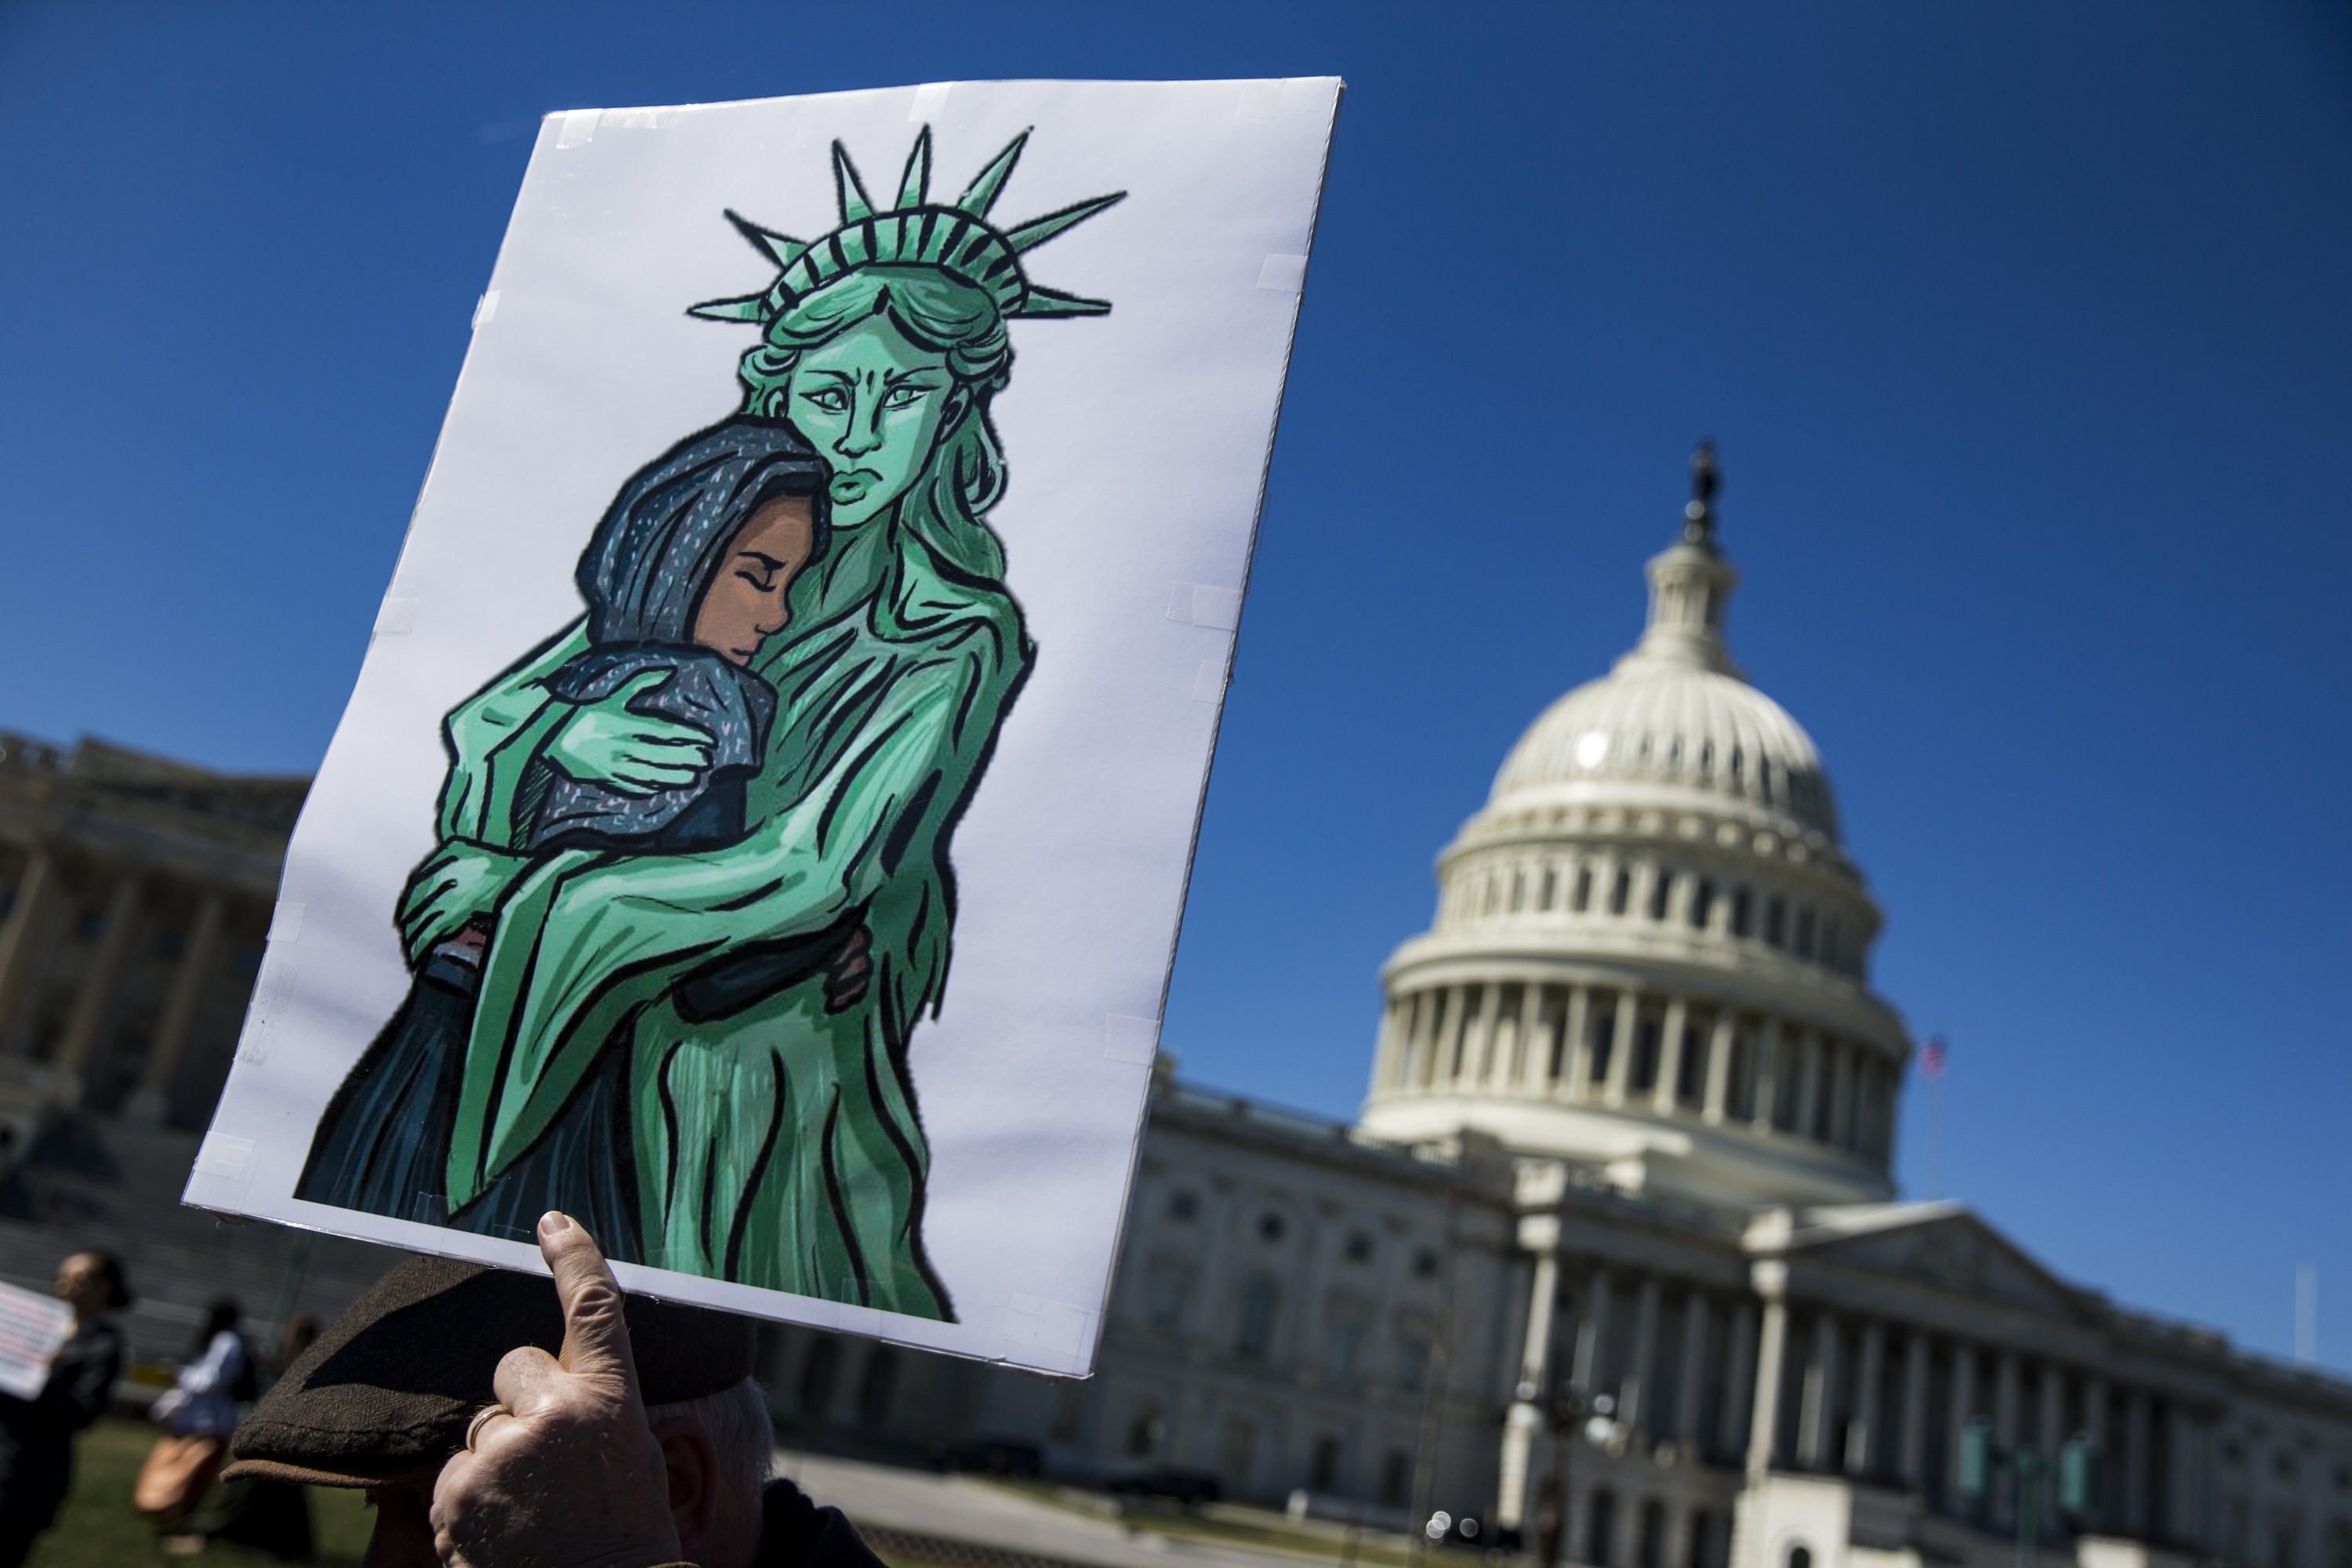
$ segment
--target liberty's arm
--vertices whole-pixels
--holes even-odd
[[[576,623],[451,711],[445,724],[445,744],[451,760],[437,816],[438,848],[412,874],[396,917],[412,969],[434,948],[492,912],[527,863],[519,852],[536,804],[534,787],[551,764],[579,779],[635,795],[688,784],[709,763],[710,738],[688,724],[628,711],[629,701],[667,678],[650,670],[594,704],[574,706],[551,696],[545,680],[589,647],[583,623]]]
[[[1027,663],[1015,610],[1001,598],[997,606],[920,644],[868,644],[861,675],[836,695],[853,700],[820,774],[733,847],[700,854],[638,858],[569,850],[537,863],[503,905],[467,1051],[450,1158],[448,1200],[462,1206],[551,1123],[617,1026],[700,965],[749,946],[822,931],[852,911],[871,911],[878,984],[903,1000],[907,1016],[935,994],[947,958],[948,923],[940,848],[989,753],[1002,711]],[[906,910],[878,909],[877,896],[908,875],[919,875],[921,896]]]

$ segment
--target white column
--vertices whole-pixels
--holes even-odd
[[[1727,1004],[1719,1008],[1715,1021],[1709,1051],[1703,1112],[1703,1120],[1710,1125],[1720,1124],[1727,1116],[1730,1064],[1735,1048],[1737,1020],[1733,1008]]]
[[[1837,1399],[1839,1342],[1836,1320],[1823,1310],[1815,1318],[1812,1353],[1803,1377],[1796,1460],[1799,1467],[1810,1470],[1828,1468],[1833,1459],[1829,1432]]]
[[[1906,1487],[1915,1491],[1923,1489],[1926,1482],[1926,1447],[1927,1407],[1929,1393],[1929,1350],[1926,1335],[1915,1328],[1906,1334],[1904,1375],[1904,1407],[1901,1418],[1900,1473]]]
[[[1458,1059],[1461,1054],[1468,1000],[1467,988],[1462,985],[1450,985],[1443,988],[1439,1011],[1433,1081],[1439,1087],[1451,1087],[1456,1076]]]
[[[1491,1042],[1500,988],[1497,984],[1488,983],[1476,986],[1477,1003],[1473,1013],[1465,987],[1459,1068],[1454,1076],[1457,1087],[1481,1085],[1488,1068],[1486,1058]]]
[[[2054,1363],[2044,1361],[2041,1370],[2037,1443],[2042,1454],[2052,1462],[2040,1485],[2040,1520],[2043,1535],[2052,1534],[2059,1521],[2057,1509],[2057,1479],[2054,1468],[2060,1447],[2066,1435],[2063,1431],[2063,1371]]]
[[[1411,1087],[1426,1088],[1433,1081],[1437,1024],[1443,993],[1425,987],[1414,994],[1411,1043],[1407,1050]]]
[[[1768,1016],[1759,1025],[1751,1056],[1754,1087],[1750,1099],[1752,1128],[1760,1133],[1774,1131],[1773,1117],[1783,1049],[1784,1031],[1780,1019]]]
[[[1654,1435],[1655,1423],[1650,1418],[1648,1393],[1654,1381],[1657,1323],[1661,1291],[1659,1278],[1654,1274],[1643,1275],[1637,1295],[1634,1338],[1630,1366],[1621,1386],[1618,1418],[1629,1431]]]
[[[1997,1353],[1992,1418],[1994,1440],[2005,1447],[2015,1446],[2020,1440],[2021,1368],[2015,1351],[2004,1348]],[[2017,1519],[2014,1473],[2004,1469],[1996,1471],[1993,1480],[1993,1506],[1996,1521],[2005,1525]]]
[[[217,894],[207,894],[200,904],[169,992],[152,1047],[142,1068],[141,1084],[125,1106],[126,1118],[156,1125],[167,1115],[169,1094],[207,984],[215,968],[226,911],[225,900]]]
[[[2129,1536],[2144,1538],[2150,1533],[2149,1492],[2152,1426],[2148,1396],[2144,1391],[2133,1390],[2126,1399],[2124,1462],[2124,1531]]]
[[[1653,1106],[1659,1113],[1672,1113],[1677,1106],[1676,1089],[1680,1076],[1688,1015],[1686,998],[1677,994],[1670,998],[1665,1011],[1659,1056],[1657,1081],[1654,1087]]]
[[[1705,1390],[1710,1303],[1706,1292],[1695,1288],[1688,1291],[1685,1300],[1674,1438],[1688,1456],[1696,1457],[1701,1439],[1700,1424],[1703,1394]]]
[[[1571,1379],[1589,1394],[1601,1392],[1600,1380],[1605,1373],[1610,1309],[1613,1285],[1610,1270],[1605,1265],[1594,1268],[1588,1282],[1587,1300],[1579,1325]]]
[[[1945,1483],[1948,1496],[1956,1500],[1959,1498],[1960,1461],[1967,1428],[1979,1413],[1974,1347],[1964,1342],[1955,1345],[1952,1360]]]
[[[1372,1085],[1375,1091],[1396,1087],[1400,1080],[1404,1029],[1407,1008],[1405,1000],[1391,997],[1384,1009],[1377,1044]]]
[[[1561,1025],[1563,1047],[1561,1051],[1562,1073],[1559,1080],[1554,1087],[1555,1092],[1570,1100],[1582,1100],[1589,1097],[1589,1062],[1587,1036],[1590,1010],[1590,986],[1579,984],[1570,987],[1566,1017]]]
[[[2098,1458],[2095,1468],[2093,1498],[2084,1524],[2094,1531],[2105,1529],[2109,1524],[2108,1488],[2104,1471],[2111,1460],[2106,1417],[2108,1393],[2105,1379],[2089,1374],[2084,1381],[2084,1399],[2085,1416],[2084,1430]]]
[[[1497,1527],[1517,1531],[1524,1520],[1528,1468],[1536,1436],[1543,1425],[1540,1400],[1543,1396],[1557,1286],[1557,1251],[1547,1249],[1535,1258],[1518,1384],[1506,1417],[1500,1452],[1496,1517]]]
[[[118,996],[118,976],[138,914],[142,879],[136,871],[125,871],[116,881],[109,900],[97,948],[84,972],[57,1060],[60,1069],[79,1077],[88,1073],[97,1054]]]
[[[1758,1345],[1746,1467],[1750,1484],[1761,1482],[1770,1471],[1777,1432],[1787,1334],[1784,1264],[1758,1263],[1752,1270],[1759,1292],[1763,1297],[1761,1325]]]
[[[1718,1448],[1725,1454],[1739,1453],[1747,1440],[1750,1402],[1754,1387],[1754,1359],[1757,1348],[1757,1310],[1753,1299],[1744,1295],[1737,1302],[1725,1342],[1726,1374],[1724,1397],[1718,1430]]]
[[[1624,1105],[1633,1053],[1640,1003],[1639,992],[1622,988],[1617,994],[1617,1009],[1614,1016],[1612,1051],[1603,1098],[1605,1103],[1612,1108]]]
[[[1521,1067],[1520,1092],[1532,1098],[1548,1092],[1554,1037],[1559,1017],[1557,1009],[1548,1005],[1556,988],[1530,981],[1524,988],[1519,1027]]]
[[[1884,1328],[1874,1320],[1865,1323],[1862,1331],[1853,1408],[1853,1415],[1847,1431],[1843,1457],[1844,1468],[1849,1474],[1864,1478],[1872,1473],[1872,1453],[1878,1441],[1879,1392],[1882,1380],[1884,1350]]]
[[[5,923],[0,923],[0,1047],[5,1047],[25,995],[46,964],[54,926],[53,913],[63,889],[63,871],[44,845],[36,844],[30,848],[26,864],[17,878],[15,896]]]
[[[2166,1521],[2174,1538],[2196,1540],[2200,1532],[2199,1483],[2203,1467],[2198,1463],[2196,1426],[2179,1402],[2168,1402],[2165,1416],[2168,1435],[2169,1520]],[[2305,1509],[2306,1534],[2314,1510]]]

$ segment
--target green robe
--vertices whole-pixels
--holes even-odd
[[[755,668],[781,698],[763,770],[749,789],[746,837],[724,850],[661,856],[565,849],[537,860],[509,889],[499,911],[463,1071],[447,1177],[450,1207],[463,1205],[549,1127],[604,1049],[625,1050],[646,1264],[938,1320],[952,1312],[923,1255],[920,1230],[929,1154],[907,1073],[907,1044],[917,1016],[939,1004],[949,963],[955,900],[948,844],[1032,658],[1017,605],[993,577],[974,576],[897,519],[837,532],[828,555],[793,584],[792,625],[766,646]],[[587,645],[576,627],[451,712],[440,836],[506,849],[520,844],[547,766],[541,753],[571,710],[541,683]],[[820,976],[713,1022],[688,1023],[672,993],[682,979],[756,945],[814,933],[858,912],[872,933],[873,976],[859,1004],[828,1015]]]

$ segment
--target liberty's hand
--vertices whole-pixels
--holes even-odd
[[[541,1220],[537,1237],[553,1279],[566,1329],[560,1360],[529,1344],[511,1351],[499,1363],[492,1386],[499,1405],[478,1421],[466,1450],[448,1459],[436,1482],[431,1510],[436,1550],[448,1568],[641,1568],[677,1563],[683,1556],[665,1450],[646,1415],[624,1312],[624,1295],[590,1234],[559,1213]]]
[[[693,725],[629,711],[629,701],[672,679],[669,670],[644,670],[596,702],[581,704],[548,742],[544,754],[551,763],[578,782],[603,785],[627,795],[641,796],[661,790],[690,786],[709,764],[712,738]]]
[[[404,891],[396,917],[409,968],[416,970],[434,948],[454,938],[473,922],[489,923],[507,890],[527,864],[527,858],[462,840],[448,840],[412,875]]]

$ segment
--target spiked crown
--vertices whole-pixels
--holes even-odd
[[[1125,192],[1098,196],[1003,229],[990,223],[989,216],[1031,132],[1024,131],[1002,151],[950,205],[930,202],[931,134],[928,124],[919,132],[904,170],[896,204],[877,212],[844,146],[837,140],[831,147],[841,226],[816,239],[804,241],[767,229],[729,209],[725,216],[760,253],[782,269],[773,283],[760,294],[697,304],[688,313],[706,319],[766,324],[776,321],[810,295],[863,268],[886,265],[930,267],[991,296],[1005,319],[1101,315],[1111,304],[1037,285],[1027,279],[1022,255],[1123,199]]]

